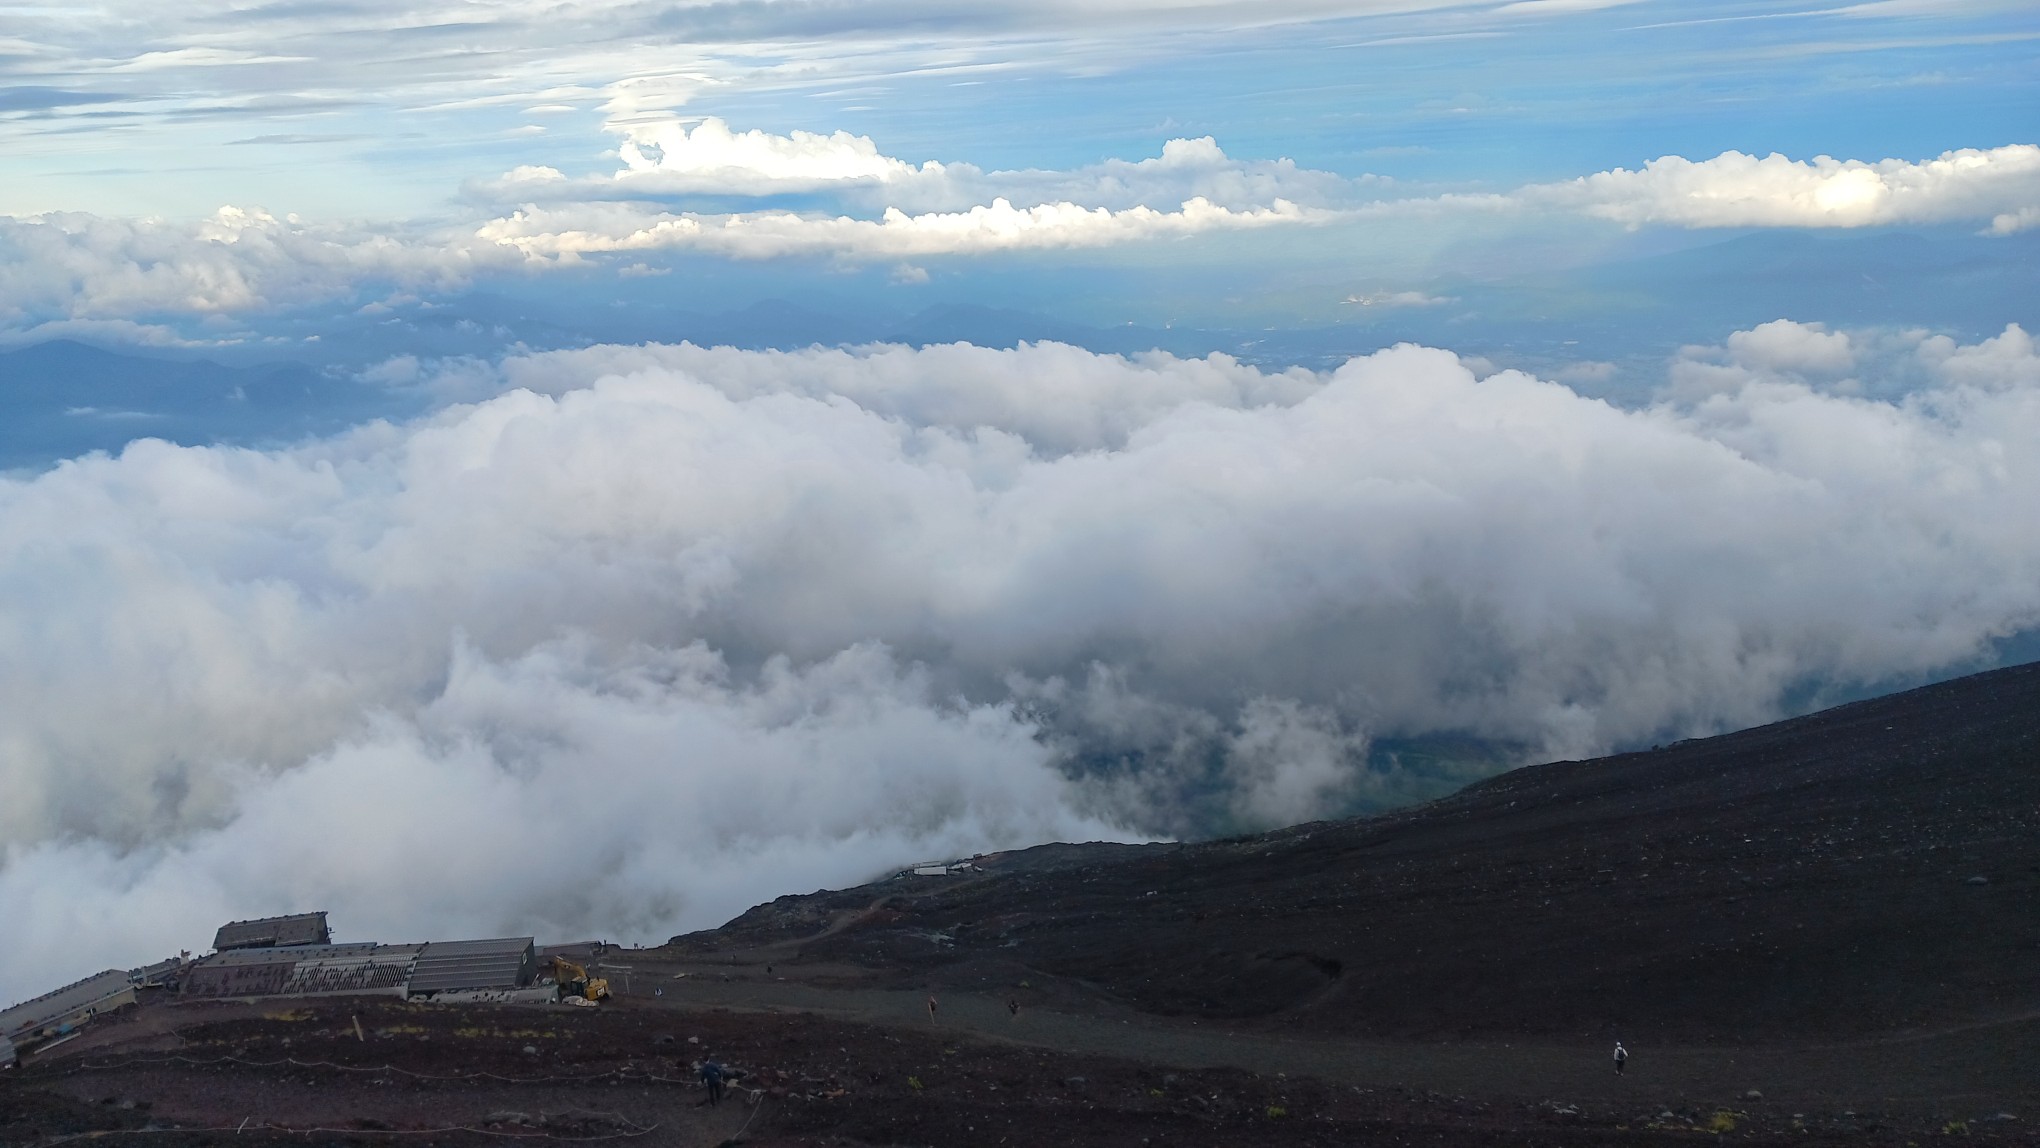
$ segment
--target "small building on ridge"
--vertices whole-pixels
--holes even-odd
[[[218,951],[241,949],[332,944],[325,911],[235,922],[223,926],[217,931],[213,946]]]

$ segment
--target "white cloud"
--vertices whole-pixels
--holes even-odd
[[[484,226],[478,236],[548,260],[605,252],[680,248],[743,258],[823,254],[853,259],[909,259],[934,255],[1098,246],[1158,237],[1279,224],[1425,219],[1434,227],[1448,227],[1452,217],[1528,211],[1578,212],[1635,226],[1852,227],[1994,218],[1994,233],[2020,231],[2040,194],[2040,145],[1950,152],[1928,161],[1757,158],[1730,151],[1707,161],[1664,156],[1635,171],[1617,168],[1564,183],[1525,186],[1512,193],[1466,193],[1396,198],[1393,182],[1303,169],[1289,160],[1236,161],[1209,138],[1168,140],[1159,156],[1062,171],[982,171],[968,164],[910,163],[882,154],[867,136],[734,132],[712,118],[689,130],[666,121],[631,127],[632,136],[666,141],[655,162],[626,141],[626,167],[612,177],[572,179],[551,168],[522,168],[480,190],[528,200],[529,206]],[[880,216],[761,211],[716,215],[600,201],[618,195],[705,193],[745,195],[825,187]],[[1450,298],[1405,289],[1352,296],[1345,301],[1362,306],[1435,306]]]
[[[311,56],[287,56],[267,55],[249,51],[216,47],[188,47],[171,50],[146,52],[107,68],[108,72],[139,72],[181,68],[202,68],[239,65],[297,64],[311,62]]]
[[[1993,235],[2010,235],[2040,224],[2040,204],[2022,207],[2015,211],[2002,213],[1993,217],[1990,230]]]
[[[459,368],[447,373],[445,397],[470,402],[509,389],[563,395],[606,377],[677,377],[713,389],[734,402],[751,403],[789,394],[820,402],[840,397],[881,418],[966,439],[983,427],[1017,437],[1027,456],[1057,457],[1091,451],[1121,449],[1138,429],[1189,403],[1244,409],[1294,405],[1321,388],[1322,377],[1301,369],[1278,371],[1247,366],[1223,354],[1188,360],[1157,352],[1121,358],[1043,342],[1008,351],[989,351],[969,345],[754,351],[688,345],[608,346],[507,359],[487,371]]]
[[[1820,157],[1800,162],[1775,153],[1759,159],[1733,150],[1700,162],[1673,155],[1650,161],[1638,170],[1614,169],[1564,183],[1529,186],[1516,194],[1523,202],[1575,209],[1632,226],[1651,223],[1690,227],[1854,227],[1983,219],[2040,205],[2040,145],[2018,144],[1985,150],[1961,148],[1921,162],[1892,159],[1869,162]]]
[[[521,261],[515,252],[486,245],[358,227],[313,226],[263,211],[229,206],[194,224],[148,219],[119,219],[80,213],[60,213],[29,217],[0,217],[0,247],[15,257],[0,263],[0,317],[23,325],[50,318],[130,319],[162,313],[228,313],[335,298],[366,282],[394,283],[424,289],[444,289],[464,284],[477,270],[515,268]]]
[[[491,199],[550,203],[624,198],[643,199],[697,195],[759,196],[826,191],[867,214],[893,207],[909,213],[964,210],[1003,198],[1024,207],[1065,202],[1117,210],[1202,199],[1236,210],[1262,208],[1280,199],[1323,208],[1351,202],[1389,187],[1389,181],[1367,176],[1357,180],[1301,167],[1290,159],[1240,160],[1227,155],[1212,137],[1169,139],[1158,155],[1137,160],[1113,159],[1074,169],[985,170],[970,163],[909,162],[881,153],[872,138],[846,133],[735,131],[714,116],[690,126],[672,118],[642,118],[611,126],[626,137],[618,152],[624,166],[607,175],[571,179],[551,166],[521,166],[498,178],[472,182],[469,190]]]
[[[1156,158],[1099,164],[1069,172],[983,172],[968,165],[910,164],[879,154],[869,138],[846,135],[735,133],[715,119],[686,130],[662,118],[634,129],[622,148],[627,167],[613,178],[574,179],[546,165],[521,165],[485,188],[492,194],[514,193],[532,205],[476,226],[435,231],[392,224],[317,224],[232,205],[196,222],[113,218],[76,212],[0,218],[0,247],[15,257],[0,263],[0,319],[18,330],[53,321],[240,313],[340,299],[371,285],[425,292],[463,287],[480,273],[527,270],[595,254],[684,250],[742,259],[814,256],[906,263],[923,257],[1096,247],[1229,230],[1337,221],[1340,211],[1283,198],[1284,189],[1328,201],[1352,185],[1327,173],[1303,171],[1288,161],[1234,161],[1210,139],[1169,140]],[[777,210],[710,214],[600,198],[607,190],[693,190],[729,195],[808,189],[834,181],[877,197],[869,213],[828,215]],[[959,204],[955,209],[908,211],[892,201]],[[660,274],[662,269],[635,261],[618,269],[629,276]],[[973,197],[995,185],[1011,188],[1020,200]],[[1039,199],[1052,190],[1085,198]]]
[[[1368,307],[1380,306],[1389,307],[1424,307],[1444,305],[1455,301],[1452,297],[1437,296],[1419,291],[1381,291],[1362,295],[1349,296],[1342,301],[1347,304]]]
[[[1217,231],[1333,221],[1339,215],[1278,199],[1266,207],[1235,210],[1195,197],[1174,210],[1088,208],[1068,201],[1021,208],[1002,198],[962,211],[911,215],[891,207],[877,220],[841,216],[821,218],[789,212],[756,212],[720,215],[659,211],[629,204],[583,204],[557,208],[529,207],[483,225],[475,235],[485,242],[514,248],[533,259],[572,260],[589,254],[684,249],[737,258],[767,258],[822,255],[857,260],[889,260],[1027,250],[1086,248]]]
[[[1924,338],[1918,343],[1917,356],[1936,378],[1967,387],[1995,390],[2022,390],[2040,387],[2040,348],[2036,348],[2034,337],[2016,324],[1997,336],[1974,345],[1960,345],[1946,336],[1937,335]]]
[[[1409,794],[1413,778],[1366,764],[1376,738],[1459,730],[1566,756],[1766,720],[1803,691],[1889,681],[1971,663],[1997,638],[2039,625],[2040,363],[2024,330],[1967,347],[1922,333],[1850,338],[1857,371],[1920,370],[1930,384],[1902,401],[1851,398],[1777,368],[1776,346],[1820,346],[1819,331],[1757,334],[1691,355],[1737,381],[1685,400],[1627,412],[1511,371],[1479,380],[1449,353],[1402,346],[1325,373],[1265,373],[1225,359],[1113,358],[1057,346],[752,353],[684,347],[603,347],[456,367],[476,403],[279,452],[142,444],[0,484],[0,792],[0,915],[16,926],[0,959],[0,996],[23,996],[78,966],[140,959],[240,914],[331,907],[351,933],[394,937],[517,930],[641,937],[708,923],[771,893],[859,879],[913,857],[1038,839],[1286,821],[1359,797]]]
[[[1957,150],[1927,161],[1794,160],[1775,154],[1760,158],[1732,151],[1698,162],[1674,155],[1561,183],[1524,186],[1513,192],[1401,196],[1394,181],[1311,170],[1286,159],[1245,161],[1232,158],[1211,137],[1168,140],[1157,158],[1110,161],[1067,171],[984,171],[967,163],[910,163],[882,154],[868,136],[736,132],[712,118],[690,130],[668,119],[628,125],[624,168],[609,176],[573,179],[552,168],[523,168],[473,187],[481,194],[539,205],[485,233],[540,254],[606,249],[605,244],[702,247],[740,255],[876,247],[906,254],[998,250],[1019,246],[1086,246],[1137,233],[1244,225],[1284,214],[1311,221],[1427,218],[1432,226],[1447,226],[1453,216],[1543,210],[1581,213],[1626,224],[1689,227],[1853,227],[1977,220],[1999,235],[2022,230],[2040,205],[2040,145]],[[825,189],[840,197],[853,213],[827,220],[770,212],[712,216],[661,214],[619,235],[622,220],[645,209],[611,210],[597,228],[545,225],[574,238],[526,235],[524,218],[545,211],[605,217],[596,200],[696,194],[755,195]],[[1406,290],[1352,297],[1360,305],[1417,306],[1450,301]],[[1149,216],[1158,204],[1219,207],[1224,214],[1172,222]],[[1013,211],[1041,217],[1018,222]],[[883,211],[880,222],[857,217]]]
[[[1806,324],[1780,319],[1731,335],[1727,343],[1728,352],[1738,364],[1778,370],[1838,372],[1854,366],[1854,353],[1847,333],[1827,331],[1822,324]]]
[[[675,121],[630,125],[619,153],[625,165],[618,179],[657,174],[667,186],[743,194],[853,182],[885,182],[917,171],[898,159],[881,155],[870,138],[837,131],[827,136],[798,130],[785,137],[754,129],[733,133],[722,119],[710,117],[689,128]]]
[[[548,165],[523,165],[488,187],[491,194],[516,192],[526,206],[478,224],[436,230],[373,224],[313,224],[252,208],[226,207],[196,223],[64,213],[0,218],[0,317],[16,333],[43,323],[78,319],[143,321],[166,314],[226,314],[341,299],[366,286],[387,286],[422,293],[464,286],[480,274],[532,271],[597,255],[677,251],[740,259],[815,257],[912,265],[934,257],[1093,248],[1268,227],[1381,224],[1446,228],[1457,218],[1562,211],[1681,226],[1866,226],[1915,221],[1995,218],[1993,232],[2014,233],[2035,208],[2014,206],[2040,193],[2040,147],[2021,145],[1948,154],[1926,163],[1757,160],[1734,152],[1703,162],[1663,156],[1638,172],[1616,171],[1508,192],[1381,199],[1394,185],[1300,168],[1289,161],[1236,161],[1209,138],[1169,140],[1158,156],[1061,171],[983,172],[968,165],[908,164],[880,153],[870,139],[847,135],[736,133],[714,120],[684,131],[661,119],[643,130],[684,139],[654,160],[624,144],[639,166],[602,179],[575,179]],[[604,196],[641,178],[730,196],[842,182],[841,197],[866,206],[836,213],[769,209],[714,214]],[[1415,307],[1451,303],[1452,298],[1402,289],[1350,296],[1354,306]],[[619,264],[620,275],[651,275],[663,270],[641,259]],[[913,202],[961,205],[911,211]]]
[[[0,998],[24,996],[72,965],[131,964],[175,947],[203,948],[210,926],[257,910],[325,907],[345,934],[393,939],[536,932],[551,937],[662,937],[679,926],[717,923],[785,890],[861,880],[902,862],[1054,839],[1123,838],[1123,830],[1072,811],[1072,793],[1027,723],[1001,707],[951,705],[931,696],[926,682],[876,647],[855,647],[807,668],[769,664],[753,683],[734,687],[719,659],[697,645],[665,650],[608,648],[573,639],[545,642],[505,662],[455,646],[442,688],[400,717],[363,716],[344,734],[280,773],[207,761],[209,790],[164,772],[137,779],[175,788],[197,825],[187,832],[125,848],[106,837],[14,844],[0,867],[0,911],[10,923],[10,953],[0,964]]]

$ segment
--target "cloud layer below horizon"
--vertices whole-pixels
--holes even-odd
[[[1925,161],[1795,160],[1728,152],[1701,162],[1673,156],[1558,183],[1531,184],[1507,193],[1415,192],[1386,179],[1341,177],[1283,161],[1238,161],[1209,138],[1169,140],[1156,157],[1061,171],[986,172],[966,165],[912,164],[885,155],[865,136],[736,132],[712,119],[685,129],[668,120],[631,128],[623,167],[612,176],[570,178],[551,168],[522,168],[476,189],[480,195],[523,204],[477,222],[428,228],[373,222],[313,222],[230,206],[197,223],[62,213],[0,219],[0,328],[17,334],[55,324],[243,314],[334,302],[366,290],[427,294],[462,289],[478,280],[609,260],[627,274],[653,270],[641,260],[691,254],[742,261],[821,260],[847,266],[898,263],[904,282],[925,282],[920,261],[1163,243],[1249,230],[1305,228],[1343,229],[1339,243],[1371,230],[1420,229],[1446,237],[1475,220],[1539,232],[1557,218],[1604,220],[1624,226],[1857,228],[1912,224],[1970,224],[1991,235],[2011,235],[2040,220],[2040,145],[1955,150]],[[819,189],[842,199],[836,210],[766,204],[711,213],[663,203],[658,197],[748,199]]]
[[[24,996],[73,962],[136,962],[238,915],[326,907],[352,936],[523,932],[651,938],[711,924],[776,893],[863,880],[896,863],[1057,838],[1126,837],[1272,825],[1403,798],[1438,785],[1368,753],[1377,740],[1451,732],[1554,758],[1760,722],[1799,698],[1981,665],[1997,640],[2040,627],[2040,357],[2021,328],[1971,346],[1916,332],[1830,330],[1780,320],[1680,354],[1657,404],[1627,412],[1513,371],[1483,377],[1448,352],[1400,346],[1326,372],[1259,370],[1225,359],[1102,356],[1058,345],[743,352],[679,346],[610,347],[382,371],[454,401],[432,417],[272,451],[143,443],[0,484],[0,585],[14,604],[1,629],[0,914],[20,941],[0,955],[0,997]]]

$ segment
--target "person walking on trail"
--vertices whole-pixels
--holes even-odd
[[[1613,1061],[1616,1074],[1620,1075],[1624,1074],[1628,1053],[1619,1040],[1615,1044],[1613,1052]]]
[[[1016,1019],[1020,1009],[1017,998],[1009,998],[1008,1004],[1009,1014]]]
[[[724,1068],[711,1057],[702,1062],[699,1072],[700,1079],[706,1087],[709,1095],[709,1102],[712,1106],[718,1105],[723,1094]]]
[[[927,1009],[931,1020],[931,1024],[936,1023],[936,1019],[938,1004],[937,999],[932,993],[927,999]]]

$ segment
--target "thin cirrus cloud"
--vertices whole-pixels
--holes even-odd
[[[262,120],[254,105],[284,93],[315,93],[339,106],[374,105],[406,115],[451,108],[559,102],[542,95],[572,93],[577,107],[598,103],[604,91],[628,104],[651,91],[661,112],[679,106],[705,86],[737,82],[820,86],[972,61],[1015,62],[1060,69],[1060,58],[1131,36],[1261,28],[1314,21],[1450,13],[1449,0],[1310,0],[1281,4],[1193,0],[1083,4],[1002,2],[960,5],[912,0],[789,2],[730,0],[654,5],[618,0],[569,6],[520,0],[461,5],[456,15],[414,5],[354,0],[323,4],[207,2],[164,6],[118,0],[91,8],[31,6],[10,13],[10,52],[0,52],[0,84],[35,84],[50,76],[97,76],[117,86],[109,95],[133,114],[164,125],[197,108]],[[790,55],[801,61],[797,80],[782,66]]]
[[[88,94],[108,106],[39,102],[0,116],[0,136],[37,179],[14,203],[82,207],[81,196],[106,195],[156,206],[168,192],[158,181],[104,192],[73,165],[76,131],[124,132],[129,151],[149,155],[209,189],[205,207],[231,200],[248,177],[317,202],[327,193],[300,165],[246,153],[190,168],[190,151],[215,144],[219,124],[236,137],[374,132],[485,141],[516,109],[583,110],[590,122],[562,121],[560,134],[666,116],[706,95],[734,96],[765,118],[797,116],[850,90],[871,90],[882,116],[922,101],[951,75],[1038,79],[1121,74],[1167,85],[1162,74],[1226,37],[1227,47],[1300,59],[1301,24],[1338,23],[1336,41],[1404,46],[1548,42],[1595,56],[1630,51],[1617,6],[1599,2],[1467,3],[1456,0],[1326,0],[1297,3],[1178,0],[1100,4],[863,2],[714,2],[648,5],[625,0],[568,6],[516,0],[460,5],[457,12],[378,2],[150,5],[118,0],[98,7],[29,6],[10,13],[9,35],[0,41],[0,89]],[[1789,26],[1850,43],[1879,29],[1929,24],[1942,35],[2004,35],[2004,6],[1940,4],[1933,9],[1820,10],[1764,3],[1746,15],[1799,15]],[[1223,84],[1173,110],[1228,131],[1227,116],[1253,93]],[[448,152],[399,145],[381,157],[452,182],[464,175]],[[1427,72],[1466,72],[1471,88],[1485,89],[1497,70],[1438,46]],[[1378,107],[1368,118],[1395,136],[1423,126],[1429,113]],[[417,213],[430,209],[430,196],[374,188]],[[1681,59],[1714,46],[1656,44],[1650,53]],[[1050,162],[1089,153],[1075,137],[1060,137]],[[350,160],[381,149],[334,146],[324,158]],[[339,131],[304,133],[302,116],[316,113]],[[1494,103],[1491,130],[1509,131],[1511,116]],[[992,104],[980,113],[1003,125],[1008,105]],[[1556,93],[1528,76],[1546,106]],[[955,205],[900,205],[911,211]]]
[[[315,903],[358,936],[525,931],[659,938],[788,890],[855,883],[906,861],[1055,838],[1132,837],[1280,824],[1422,794],[1470,775],[1425,776],[1369,751],[1378,740],[1452,731],[1549,758],[1746,725],[1804,703],[1803,692],[1906,680],[1987,659],[1992,642],[2039,627],[2040,355],[2020,327],[1970,345],[1913,331],[1832,330],[1780,320],[1680,353],[1659,402],[1625,411],[1515,371],[1482,377],[1448,352],[1403,346],[1323,371],[1265,371],[1227,359],[1099,355],[1056,344],[758,352],[678,346],[613,346],[383,371],[460,400],[424,418],[272,450],[139,444],[0,483],[0,587],[18,607],[0,634],[0,789],[0,914],[14,926],[0,961],[0,996],[20,995],[61,966],[134,960],[136,948],[195,943],[216,919]],[[1890,377],[1909,379],[1907,398],[1866,399]]]

